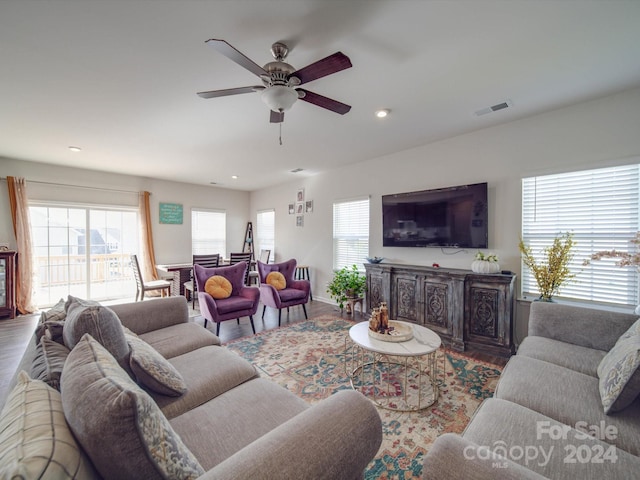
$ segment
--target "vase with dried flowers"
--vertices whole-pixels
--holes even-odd
[[[574,256],[572,250],[575,245],[572,232],[567,232],[558,234],[551,245],[543,249],[544,259],[538,262],[535,257],[530,246],[527,246],[521,238],[519,248],[522,255],[524,264],[530,269],[536,280],[540,294],[539,301],[552,301],[552,297],[557,294],[561,286],[568,281],[575,277],[569,268]]]
[[[587,266],[593,261],[598,261],[607,258],[617,258],[616,266],[621,267],[632,267],[640,271],[640,232],[637,232],[633,238],[629,240],[636,247],[634,252],[619,251],[617,250],[600,251],[593,253],[590,258],[583,261],[583,265]],[[635,310],[635,314],[640,314],[640,305],[638,305]]]

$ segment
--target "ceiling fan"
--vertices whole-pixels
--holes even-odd
[[[263,100],[271,110],[270,115],[270,123],[280,123],[284,121],[284,113],[299,99],[343,115],[350,111],[351,106],[329,98],[298,87],[309,82],[351,67],[350,59],[342,53],[338,52],[298,70],[283,61],[289,52],[287,45],[278,41],[272,45],[271,52],[275,60],[262,67],[255,63],[224,40],[212,39],[205,41],[219,52],[259,77],[264,85],[241,87],[228,89],[200,92],[196,94],[203,98],[212,98],[260,91]]]

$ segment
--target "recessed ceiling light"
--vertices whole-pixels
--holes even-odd
[[[75,152],[80,152],[82,149],[80,147],[74,146],[70,146],[68,147],[70,151]]]
[[[237,179],[240,178],[236,175],[232,175],[231,178],[233,179]]]
[[[388,109],[380,109],[375,112],[376,117],[381,118],[383,118],[387,116],[390,112],[390,110]]]

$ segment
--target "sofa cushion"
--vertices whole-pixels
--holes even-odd
[[[171,425],[207,471],[243,448],[308,408],[308,404],[281,386],[266,379],[257,378],[244,383],[189,411],[184,414],[170,420]],[[213,436],[210,432],[217,432]]]
[[[577,430],[573,424],[568,426],[520,405],[500,399],[491,398],[484,401],[475,413],[463,434],[464,438],[495,452],[505,454],[507,458],[549,478],[576,479],[633,478],[640,467],[640,458],[623,451],[608,443],[608,437],[615,434],[606,430],[598,431],[595,437],[587,433],[595,433],[587,425],[579,424]],[[526,456],[519,456],[519,448],[528,448]],[[595,461],[581,461],[585,457],[584,450]],[[595,452],[602,452],[598,457]]]
[[[131,350],[129,364],[132,371],[139,383],[155,392],[169,396],[179,396],[183,394],[187,391],[187,387],[181,375],[168,360],[163,357],[142,339],[130,335],[126,335],[127,341]]]
[[[206,280],[205,287],[205,291],[215,299],[222,299],[227,298],[231,295],[233,287],[232,288],[231,282],[224,277],[219,275],[213,275]]]
[[[273,286],[277,290],[282,290],[286,288],[286,280],[283,274],[277,271],[272,271],[266,276],[265,283]]]
[[[39,380],[33,380],[22,370],[18,375],[16,385],[10,393],[0,416],[0,478],[21,480],[54,478],[59,479],[84,479],[99,478],[92,467],[91,463],[77,443],[65,420],[60,393]]]
[[[279,295],[282,302],[286,302],[303,298],[306,296],[306,292],[304,290],[300,290],[292,288],[286,288],[286,289],[279,291]]]
[[[107,350],[89,335],[85,335],[70,353],[61,378],[62,399],[65,416],[73,432],[103,478],[135,479],[171,478],[192,479],[202,475],[204,471],[194,456],[184,445],[160,410],[148,394],[134,383]]]
[[[179,398],[150,393],[167,418],[171,419],[192,409],[257,376],[257,372],[251,363],[227,349],[219,346],[207,346],[168,360],[183,377],[187,387],[187,392]]]
[[[59,390],[60,377],[67,357],[70,351],[66,346],[58,343],[46,337],[43,337],[37,347],[35,357],[32,364],[31,371],[31,377],[43,381],[53,388]]]
[[[574,426],[579,422],[585,422],[589,425],[603,425],[616,429],[616,437],[607,441],[636,456],[640,456],[640,399],[635,401],[627,408],[613,415],[606,415],[603,410],[598,388],[598,378],[584,374],[550,363],[519,355],[515,355],[509,360],[500,377],[494,396],[506,400],[519,404],[569,426]]]
[[[65,303],[65,299],[60,299],[59,302],[50,309],[41,313],[40,320],[36,328],[35,333],[36,344],[38,344],[41,338],[46,335],[59,343],[63,343],[62,336],[62,326],[66,317]]]
[[[638,397],[640,390],[640,335],[625,336],[625,333],[603,359],[598,368],[599,384],[599,389],[603,407],[605,413],[615,412],[625,408]]]
[[[115,313],[110,309],[90,300],[84,300],[69,296],[66,306],[67,314],[63,333],[65,345],[72,350],[83,336],[87,333],[107,349],[122,367],[128,368],[129,347],[125,337],[121,322]]]
[[[171,358],[205,346],[216,345],[220,344],[219,338],[211,332],[205,329],[201,325],[194,323],[182,323],[152,331],[139,335],[139,337],[149,344],[159,353],[166,358]]]
[[[597,378],[597,368],[607,352],[567,343],[545,337],[531,336],[527,336],[523,341],[518,348],[518,355],[522,355],[551,363],[571,369]]]

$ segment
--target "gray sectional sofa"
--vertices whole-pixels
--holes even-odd
[[[483,402],[462,435],[448,434],[439,437],[425,457],[423,479],[621,479],[640,478],[640,374],[638,367],[640,346],[640,322],[637,315],[602,311],[552,303],[535,302],[531,305],[528,335],[503,370],[494,397]]]
[[[45,328],[39,327],[40,347],[30,350],[21,364],[25,371],[19,374],[0,418],[0,478],[138,478],[263,479],[361,478],[365,467],[378,451],[382,434],[380,417],[372,403],[356,391],[342,391],[312,406],[271,381],[259,377],[251,364],[220,345],[219,338],[189,319],[185,297],[173,297],[115,306],[108,308],[70,297],[59,319],[52,312]]]

